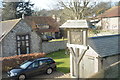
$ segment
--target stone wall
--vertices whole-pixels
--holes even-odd
[[[40,45],[42,42],[41,38],[36,34],[37,33],[33,31],[32,33],[31,31],[31,53],[37,53],[42,52],[42,46]]]
[[[102,62],[103,68],[105,68],[116,62],[120,61],[119,60],[120,55],[112,55],[114,56],[104,57],[103,60],[103,64]]]
[[[43,52],[48,53],[57,51],[61,49],[65,49],[66,47],[66,42],[68,41],[56,41],[52,42],[43,42],[42,44],[42,48]]]
[[[30,48],[31,48],[30,52],[32,53],[37,52],[41,52],[40,49],[41,51],[40,45],[39,47],[41,40],[41,38],[33,31],[32,31],[31,27],[26,24],[22,19],[12,30],[8,33],[2,41],[3,46],[2,44],[3,48],[2,49],[3,52],[2,53],[3,57],[12,56],[17,55],[17,48],[16,39],[16,35],[24,35],[29,34],[30,36]]]

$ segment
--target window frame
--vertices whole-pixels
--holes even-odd
[[[30,36],[29,34],[25,34],[23,35],[16,35],[16,43],[17,51],[17,55],[21,55],[21,45],[24,44],[25,45],[26,53],[24,54],[29,54],[31,49],[30,46],[30,39],[31,41]],[[27,35],[28,37],[26,40]],[[24,39],[21,38],[25,37],[24,38]],[[19,40],[18,38],[19,36]],[[27,43],[28,41],[28,45]],[[22,43],[23,42],[25,43]],[[27,49],[28,49],[28,50],[27,51]]]

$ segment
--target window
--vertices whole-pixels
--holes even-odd
[[[47,62],[46,60],[41,60],[43,61],[39,61],[39,65],[43,65],[48,63]]]
[[[20,64],[20,68],[25,69],[33,62],[29,61],[27,62],[26,62],[21,65]]]
[[[30,53],[30,38],[29,34],[25,34],[27,35],[18,35],[16,36],[17,48],[17,53],[18,55],[22,54],[26,54]]]
[[[37,61],[33,63],[28,67],[29,69],[38,67],[38,61]]]
[[[47,63],[51,64],[52,62],[53,64],[53,60],[49,59],[48,61],[47,59]]]

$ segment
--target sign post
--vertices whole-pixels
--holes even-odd
[[[70,69],[71,77],[77,78],[81,78],[80,75],[80,68],[79,66],[82,59],[84,55],[88,48],[87,43],[87,33],[88,29],[89,25],[88,27],[88,22],[85,20],[69,20],[66,22],[61,26],[59,27],[61,28],[65,28],[67,31],[67,35],[68,39],[67,46],[70,51]]]

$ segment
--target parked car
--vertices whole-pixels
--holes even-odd
[[[52,36],[44,35],[42,35],[42,40],[44,41],[48,41],[54,39]]]
[[[23,80],[32,75],[37,75],[37,74],[46,72],[46,74],[51,74],[55,69],[56,71],[56,63],[52,58],[44,57],[45,58],[40,58],[32,60],[25,61],[24,63],[17,67],[12,69],[9,71],[8,72],[8,77],[10,78],[14,78],[19,80]]]

